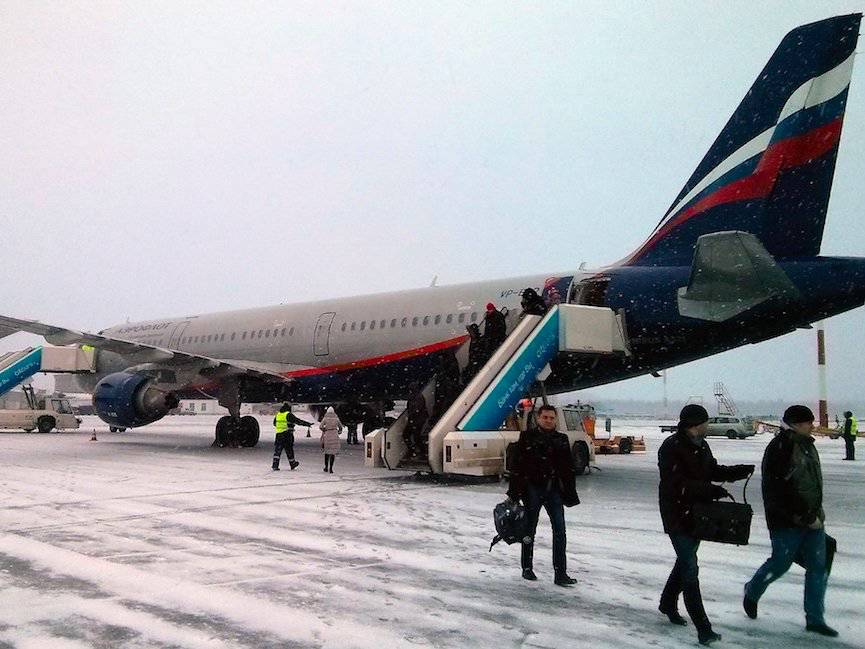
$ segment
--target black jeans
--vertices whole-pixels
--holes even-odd
[[[534,540],[541,507],[545,508],[550,519],[553,535],[552,544],[553,564],[554,570],[557,574],[566,572],[566,532],[563,503],[558,487],[549,483],[545,485],[534,485],[530,483],[527,487],[523,499],[526,509],[528,524],[527,536],[528,542],[524,540],[521,546],[521,564],[523,569],[531,569],[533,565],[533,552]]]
[[[278,467],[283,450],[284,450],[289,461],[294,461],[294,432],[289,430],[275,435],[273,459],[273,466]]]
[[[670,533],[669,536],[677,557],[675,564],[671,572],[661,595],[660,607],[665,611],[677,610],[679,594],[682,594],[687,611],[698,631],[705,631],[712,628],[704,608],[700,589],[697,553],[700,543],[699,539],[683,533]]]

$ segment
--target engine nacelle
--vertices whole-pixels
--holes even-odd
[[[180,405],[176,394],[156,387],[154,378],[144,373],[118,372],[104,377],[96,386],[93,393],[93,404],[95,413],[104,421],[113,426],[124,428],[142,426],[156,421],[164,416],[172,409]]]

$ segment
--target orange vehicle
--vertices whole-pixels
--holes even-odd
[[[596,415],[593,405],[577,403],[578,404],[565,406],[566,413],[570,412],[582,419],[583,427],[593,442],[594,449],[596,454],[628,454],[632,452],[646,452],[646,447],[643,437],[616,435],[611,434],[610,418],[606,418],[604,432],[596,432]]]

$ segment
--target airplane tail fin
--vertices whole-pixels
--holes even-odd
[[[698,237],[708,233],[735,230],[753,233],[774,258],[814,256],[819,254],[862,13],[831,18],[799,27],[788,33],[646,243],[622,263],[629,266],[690,265]]]

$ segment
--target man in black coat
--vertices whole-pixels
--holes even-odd
[[[486,312],[484,318],[484,325],[483,340],[486,351],[486,358],[490,358],[507,337],[506,326],[506,320],[504,314],[496,308],[494,304],[491,302],[486,305]]]
[[[705,440],[709,413],[701,406],[690,403],[681,410],[677,431],[664,441],[657,454],[660,475],[659,502],[664,529],[669,536],[677,558],[661,596],[659,609],[674,624],[687,625],[678,611],[679,593],[683,594],[686,609],[697,629],[699,642],[706,645],[722,638],[714,632],[703,605],[698,576],[699,572],[697,557],[700,540],[693,535],[692,509],[695,504],[719,499],[730,495],[724,488],[711,482],[732,481],[746,478],[753,473],[754,465],[723,466],[718,464]]]
[[[794,559],[801,557],[806,568],[804,598],[807,631],[830,637],[837,637],[837,631],[826,624],[824,617],[824,599],[828,577],[826,551],[825,515],[822,506],[823,485],[819,458],[812,435],[814,415],[807,406],[795,405],[785,411],[781,424],[781,430],[765,449],[762,467],[763,498],[772,547],[772,555],[757,571],[745,587],[743,607],[750,618],[756,618],[759,599],[771,583],[786,573]]]
[[[569,586],[577,582],[566,572],[566,535],[564,507],[580,504],[575,488],[575,470],[568,437],[556,430],[557,410],[551,405],[543,405],[537,412],[537,428],[529,428],[521,433],[516,448],[507,496],[512,500],[522,500],[526,510],[528,525],[527,535],[521,545],[521,563],[523,579],[537,580],[533,567],[533,555],[534,539],[541,507],[545,508],[550,518],[553,534],[553,550],[554,584],[561,586]]]

